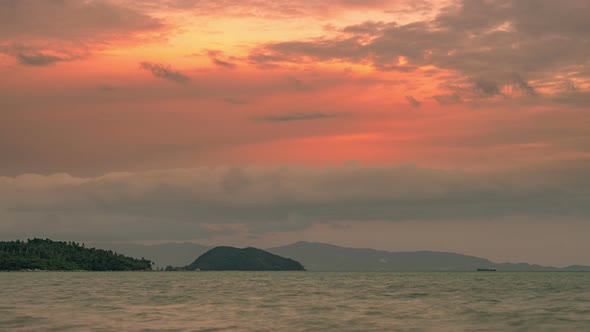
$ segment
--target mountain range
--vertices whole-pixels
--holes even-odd
[[[327,244],[301,241],[293,244],[265,249],[274,254],[301,262],[308,271],[473,271],[478,268],[495,269],[499,271],[590,271],[590,267],[586,266],[576,265],[560,268],[524,263],[496,263],[484,258],[448,252],[424,251],[392,252],[361,248],[350,248]],[[149,259],[155,262],[155,267],[178,266],[186,266],[212,247],[205,246],[193,243],[170,243],[155,245],[94,243],[88,245],[98,248],[112,250],[132,257]]]

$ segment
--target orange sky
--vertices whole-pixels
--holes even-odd
[[[17,139],[20,132],[31,130],[40,136],[38,142],[28,138],[3,172],[9,174],[64,171],[81,174],[98,174],[117,170],[241,163],[268,163],[339,164],[353,159],[362,163],[413,163],[441,167],[471,167],[508,166],[544,160],[586,156],[586,150],[563,146],[562,141],[578,140],[587,126],[579,121],[588,87],[584,58],[560,59],[556,68],[538,68],[520,61],[536,62],[543,43],[525,50],[527,31],[519,26],[517,13],[501,13],[469,31],[461,28],[480,12],[444,1],[420,3],[397,1],[311,3],[233,0],[222,7],[212,1],[195,4],[179,1],[104,1],[49,3],[27,0],[14,5],[5,11],[7,32],[3,33],[0,86],[7,115],[24,121],[5,129],[6,140]],[[123,155],[138,149],[143,155],[126,161],[110,148],[115,141]],[[512,66],[499,72],[491,62],[496,53]],[[89,160],[70,163],[58,161],[87,153]],[[559,127],[573,126],[570,137],[561,137]],[[57,13],[55,20],[40,17],[46,10]],[[72,134],[51,127],[67,126],[74,126]],[[76,145],[64,148],[73,133]],[[171,152],[157,152],[169,146]],[[60,159],[41,163],[45,159]]]

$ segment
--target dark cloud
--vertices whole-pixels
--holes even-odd
[[[215,58],[211,60],[215,65],[226,68],[234,69],[237,65],[233,63]]]
[[[526,81],[517,73],[512,74],[512,81],[516,86],[516,87],[520,89],[526,94],[530,96],[535,96],[538,94],[537,93],[534,87],[533,87]]]
[[[487,96],[490,96],[501,95],[501,92],[499,87],[497,83],[493,81],[482,79],[484,78],[479,78],[475,80],[474,81],[474,86],[475,90],[482,93]]]
[[[282,62],[289,61],[289,57],[285,56],[281,56],[274,54],[265,54],[265,50],[258,51],[254,51],[248,55],[248,61],[252,64],[264,69],[270,69],[274,68],[279,67],[279,63]]]
[[[186,75],[176,70],[174,70],[169,66],[161,64],[155,63],[143,62],[140,64],[140,68],[146,70],[150,71],[154,77],[165,79],[177,83],[182,84],[186,84],[190,82],[190,78]]]
[[[445,106],[464,103],[460,96],[456,93],[452,93],[454,94],[450,94],[438,95],[432,97],[437,101],[438,105]]]
[[[71,60],[63,57],[62,57],[40,53],[28,54],[24,54],[20,53],[22,54],[18,54],[17,58],[20,64],[31,66],[46,66],[51,65],[58,62],[69,61]]]
[[[421,106],[421,102],[420,102],[412,96],[406,96],[406,99],[411,106],[415,108],[419,108]]]
[[[286,122],[295,121],[314,120],[334,118],[339,116],[339,114],[332,113],[312,112],[295,112],[279,115],[268,115],[260,120],[271,122]]]

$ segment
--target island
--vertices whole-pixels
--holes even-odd
[[[12,241],[0,242],[0,271],[75,271],[79,270],[88,271],[147,271],[153,269],[151,260],[132,258],[112,251],[92,248],[87,248],[82,244],[71,242],[62,242],[36,238],[28,241]]]
[[[220,246],[209,250],[197,258],[194,262],[183,268],[184,270],[193,271],[199,270],[202,271],[306,271],[302,264],[292,259],[282,257],[260,249],[250,247],[241,249],[232,247]]]

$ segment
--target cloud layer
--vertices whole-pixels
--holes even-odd
[[[390,167],[363,167],[352,164],[335,167],[313,168],[292,166],[274,167],[223,167],[129,173],[115,173],[93,178],[80,178],[62,174],[48,176],[32,175],[0,178],[0,210],[8,223],[1,224],[3,237],[21,236],[31,230],[64,236],[76,234],[85,239],[107,238],[116,234],[118,239],[135,240],[202,238],[213,232],[230,232],[238,227],[250,234],[305,229],[313,225],[338,222],[454,220],[481,220],[504,217],[538,217],[555,216],[584,219],[590,217],[590,161],[578,161],[491,172],[469,172],[421,168],[410,165]]]

